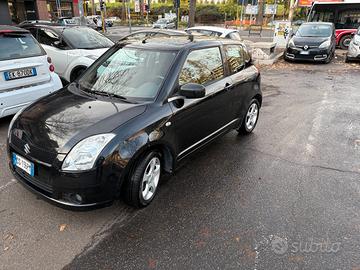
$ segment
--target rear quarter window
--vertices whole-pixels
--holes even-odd
[[[0,35],[0,60],[7,60],[23,58],[45,55],[45,51],[41,47],[30,33],[23,34],[17,33],[5,33]]]

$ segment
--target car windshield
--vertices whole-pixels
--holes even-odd
[[[328,37],[332,35],[332,27],[328,25],[324,25],[308,24],[304,24],[302,25],[301,25],[296,33],[296,36],[305,37]]]
[[[79,80],[79,85],[80,89],[97,94],[106,94],[110,96],[117,96],[124,99],[143,100],[153,100],[156,96],[175,58],[177,53],[172,51],[163,51],[124,47],[117,50],[105,59],[90,67]]]
[[[76,48],[81,49],[90,49],[107,48],[111,47],[114,43],[109,39],[96,31],[90,28],[84,27],[74,27],[70,28],[65,28],[63,32],[64,37]]]
[[[29,34],[11,33],[4,33],[0,35],[0,60],[8,60],[12,59],[21,58],[31,57],[43,55],[45,54],[39,45],[35,40],[29,32]]]

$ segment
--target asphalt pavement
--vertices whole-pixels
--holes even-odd
[[[88,212],[72,212],[55,207],[37,198],[14,180],[8,169],[5,148],[7,128],[10,118],[0,119],[0,269],[244,269],[360,269],[360,99],[359,64],[343,64],[343,56],[339,56],[334,63],[328,65],[316,64],[291,64],[281,61],[272,67],[261,67],[264,99],[258,126],[253,134],[246,137],[240,136],[234,131],[217,140],[196,154],[172,177],[161,184],[158,196],[149,207],[139,210],[132,209],[119,201],[109,207]]]

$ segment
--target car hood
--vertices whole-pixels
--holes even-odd
[[[21,131],[23,141],[49,152],[66,154],[77,143],[81,140],[92,135],[111,132],[116,128],[133,118],[143,113],[147,105],[141,104],[126,103],[115,99],[99,99],[103,97],[89,97],[76,90],[75,84],[70,84],[68,87],[39,100],[30,106],[21,113],[13,127]]]
[[[313,46],[319,46],[325,41],[329,39],[330,38],[324,37],[294,37],[293,40],[295,45],[298,46],[306,46],[304,45]]]

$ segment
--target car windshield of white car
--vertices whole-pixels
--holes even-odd
[[[65,28],[64,32],[63,33],[64,36],[69,42],[73,47],[80,49],[91,49],[108,48],[115,44],[109,39],[96,31],[90,28],[84,27],[73,27],[71,28]]]
[[[296,36],[303,37],[330,37],[332,33],[332,27],[328,25],[319,25],[307,24],[309,25],[302,24],[296,33]]]
[[[172,51],[163,51],[124,47],[117,50],[106,59],[95,64],[85,71],[78,84],[81,89],[87,92],[95,94],[107,93],[108,96],[118,96],[128,100],[141,101],[147,101],[152,100],[156,97],[171,66],[175,58],[177,53]]]
[[[45,53],[38,44],[35,40],[29,32],[29,34],[25,33],[8,32],[6,33],[0,33],[0,60],[6,60],[22,58],[32,57],[44,55]]]

